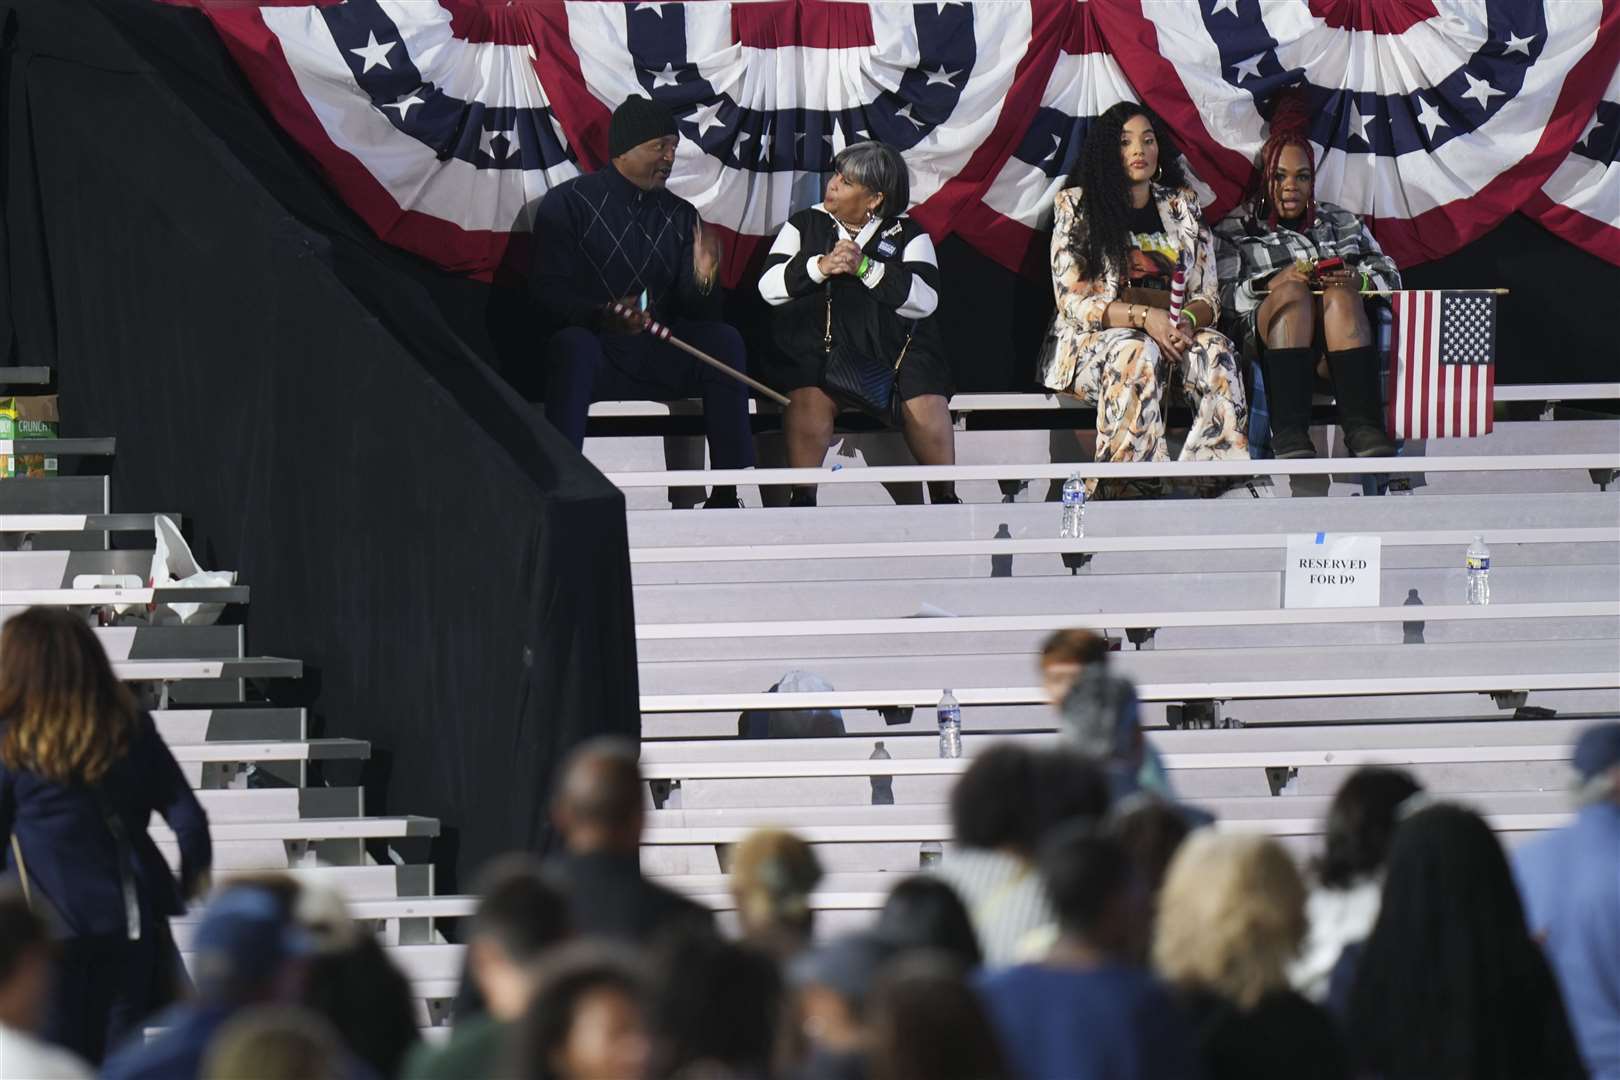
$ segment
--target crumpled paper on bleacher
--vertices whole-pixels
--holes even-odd
[[[222,587],[234,585],[237,579],[235,571],[206,571],[201,569],[176,524],[168,516],[158,515],[155,519],[155,548],[149,580],[152,587]],[[216,623],[224,610],[224,603],[161,603],[154,605],[146,615],[151,625],[173,625],[206,626]]]

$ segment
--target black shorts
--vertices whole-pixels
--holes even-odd
[[[949,398],[953,392],[953,382],[948,364],[936,351],[911,348],[901,363],[898,379],[898,391],[902,401],[929,394]],[[809,386],[822,387],[825,355],[818,350],[807,357],[788,357],[776,352],[765,382],[784,393]]]

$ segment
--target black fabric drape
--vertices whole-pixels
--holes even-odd
[[[263,114],[200,15],[136,0],[0,0],[0,17],[17,19],[8,59],[5,180],[11,296],[20,361],[57,366],[65,435],[116,434],[115,510],[181,509],[206,565],[238,569],[254,591],[248,633],[253,652],[301,657],[310,673],[289,699],[307,697],[323,734],[371,739],[367,811],[437,815],[448,829],[439,851],[442,889],[501,849],[546,846],[548,787],[557,759],[583,736],[640,729],[623,498],[493,373],[445,317],[433,270],[377,242],[323,185]]]

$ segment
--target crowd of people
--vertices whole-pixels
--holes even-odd
[[[1275,110],[1250,197],[1211,231],[1166,122],[1135,102],[1117,104],[1092,121],[1075,169],[1055,198],[1050,256],[1055,311],[1033,374],[1037,383],[1097,406],[1095,459],[1106,462],[1167,461],[1172,456],[1165,397],[1174,388],[1193,416],[1176,452],[1182,460],[1247,459],[1267,451],[1284,460],[1316,456],[1309,432],[1311,397],[1319,378],[1332,383],[1347,447],[1357,457],[1395,453],[1384,427],[1375,325],[1383,292],[1400,287],[1400,274],[1355,213],[1315,197],[1315,162],[1302,101],[1285,97]],[[630,97],[612,114],[609,166],[555,187],[538,204],[531,296],[549,334],[541,360],[547,416],[579,447],[592,401],[701,396],[713,467],[747,468],[756,462],[745,385],[644,330],[652,320],[740,373],[751,367],[745,339],[720,317],[720,245],[690,203],[668,191],[679,139],[674,117],[647,98]],[[788,397],[783,423],[788,466],[808,469],[822,465],[840,408],[871,412],[898,429],[920,465],[952,465],[951,372],[938,323],[941,273],[930,237],[909,215],[908,165],[895,147],[870,140],[846,146],[833,157],[821,202],[792,213],[773,241],[757,289],[773,310],[771,341],[755,368]],[[1161,483],[1092,481],[1093,497],[1160,495]],[[706,507],[739,506],[733,485],[710,490]],[[949,481],[929,484],[932,503],[959,502]],[[815,505],[814,484],[791,490],[792,505]],[[1231,485],[1195,483],[1199,495],[1219,495]],[[1251,417],[1250,396],[1267,403]]]
[[[66,611],[31,609],[0,629],[0,830],[10,882],[0,892],[0,1080],[214,1080],[462,1080],[505,1077],[556,1080],[1332,1080],[1506,1080],[1620,1077],[1620,723],[1594,723],[1575,743],[1575,820],[1509,854],[1478,813],[1433,795],[1401,769],[1363,767],[1343,782],[1326,815],[1323,851],[1308,867],[1267,836],[1221,829],[1177,799],[1141,732],[1129,683],[1110,670],[1105,643],[1081,631],[1056,634],[1042,654],[1043,673],[1063,716],[1055,743],[992,742],[975,755],[950,796],[954,843],[940,865],[897,879],[871,925],[849,933],[818,933],[816,895],[824,874],[813,847],[789,831],[760,830],[738,845],[728,861],[735,923],[644,876],[638,863],[647,797],[634,743],[602,738],[576,747],[557,778],[552,813],[563,849],[546,859],[515,853],[486,867],[465,941],[465,975],[443,1038],[421,1041],[426,1015],[370,925],[352,918],[340,896],[285,874],[234,875],[216,890],[187,935],[188,979],[168,921],[206,888],[211,859],[206,818],[148,717],[116,680],[89,627]],[[145,832],[154,810],[173,826],[182,852],[177,874],[159,858]]]

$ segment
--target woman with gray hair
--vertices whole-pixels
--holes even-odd
[[[839,407],[838,382],[829,380],[829,359],[856,357],[868,368],[892,368],[899,424],[909,449],[921,465],[954,464],[954,441],[948,405],[951,378],[933,316],[939,304],[937,263],[930,236],[904,213],[909,203],[908,169],[898,150],[870,140],[851,145],[834,157],[823,202],[794,214],[783,227],[769,253],[759,287],[763,298],[776,309],[773,335],[787,367],[781,377],[791,400],[784,416],[789,467],[820,468],[831,440]],[[929,483],[932,503],[958,503],[952,483]],[[815,505],[815,487],[795,487],[792,505]]]

